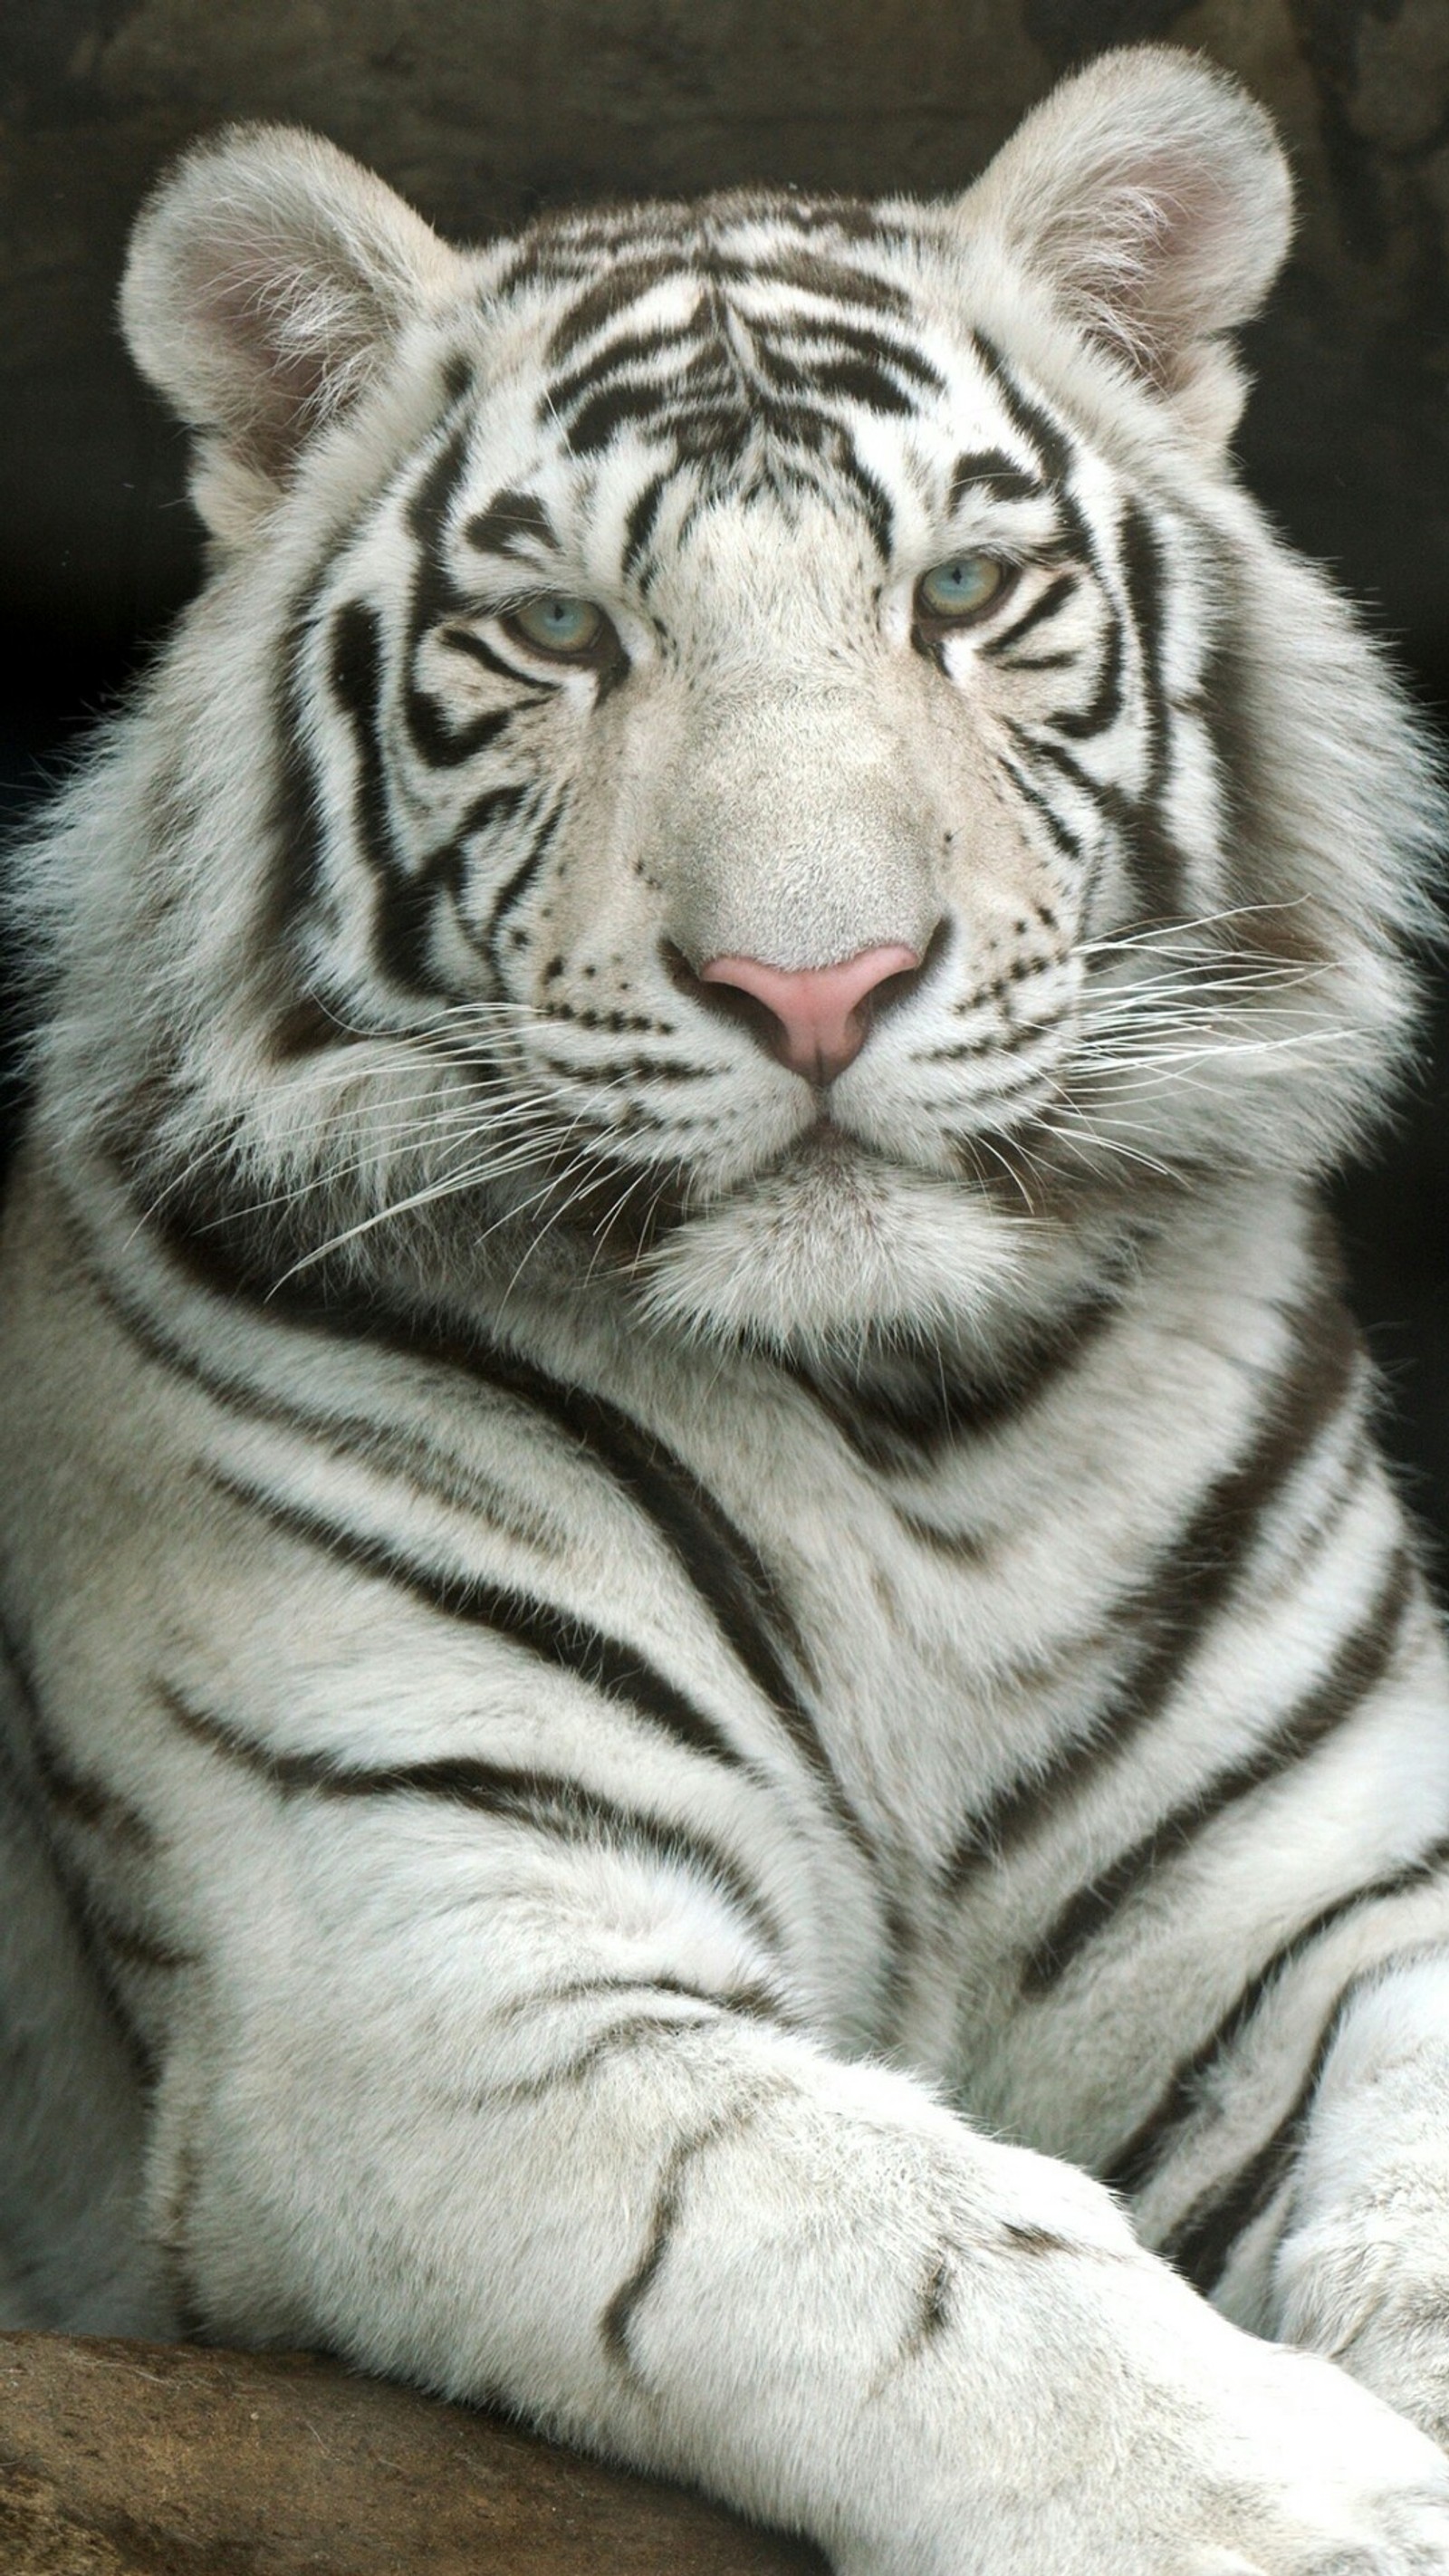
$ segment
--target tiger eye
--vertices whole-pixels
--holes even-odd
[[[966,623],[981,614],[1000,596],[1008,581],[1010,568],[996,557],[979,551],[953,557],[927,571],[916,584],[917,613],[936,623]]]
[[[565,660],[594,661],[611,632],[608,617],[594,602],[566,595],[549,594],[525,602],[508,613],[501,623],[536,651]]]

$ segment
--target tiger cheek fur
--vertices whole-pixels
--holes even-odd
[[[1448,2568],[1449,2002],[1449,1677],[1314,1192],[1382,1102],[1413,1025],[1410,943],[1443,818],[1413,719],[1341,602],[1262,523],[1226,457],[1243,387],[1230,349],[1286,249],[1289,181],[1267,119],[1195,57],[1151,47],[1110,55],[1046,101],[963,200],[935,206],[748,194],[558,217],[463,255],[331,146],[274,128],[222,136],[166,180],[138,225],[122,306],[135,356],[192,428],[215,572],[145,686],[17,856],[15,911],[35,958],[34,1107],[0,1253],[7,1364],[0,1408],[0,2021],[19,2036],[0,2113],[0,2298],[12,2323],[307,2344],[528,2418],[817,2538],[843,2576],[1431,2576]]]

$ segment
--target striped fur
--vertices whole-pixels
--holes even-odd
[[[4,1240],[3,1613],[13,1801],[3,1993],[18,2071],[0,2221],[14,2318],[325,2344],[370,2367],[483,2397],[815,2535],[843,2571],[1429,2570],[1448,2563],[1449,2254],[1449,1687],[1314,1186],[1382,1100],[1413,1023],[1404,963],[1439,816],[1413,726],[1342,605],[1264,526],[1224,461],[1239,389],[1222,335],[1256,306],[1287,239],[1283,165],[1258,111],[1187,56],[1113,55],[1048,102],[959,206],[748,197],[566,217],[464,258],[327,146],[264,131],[203,150],[142,217],[124,304],[137,357],[195,427],[215,575],[145,688],[19,861],[19,903],[37,963],[36,1108]],[[918,957],[828,1090],[790,1072],[699,970],[726,955],[799,971],[895,944]],[[598,649],[563,666],[519,638],[518,605],[550,594],[602,605]],[[1005,568],[994,606],[969,627],[922,608],[923,574],[974,552]]]

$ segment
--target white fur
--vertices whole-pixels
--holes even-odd
[[[465,258],[329,147],[267,128],[193,154],[141,219],[123,307],[137,357],[193,426],[218,569],[147,688],[21,858],[19,903],[40,976],[35,1117],[4,1236],[3,1596],[17,1788],[0,1848],[5,2026],[26,2035],[0,2219],[16,2320],[325,2346],[710,2489],[820,2541],[845,2576],[1299,2576],[1333,2563],[1398,2576],[1449,2568],[1444,2128],[1449,1676],[1371,1433],[1368,1375],[1332,1318],[1312,1183],[1378,1107],[1413,1024],[1406,966],[1439,809],[1413,725],[1342,606],[1265,528],[1223,461],[1238,379],[1218,339],[1258,304],[1287,240],[1287,176],[1260,112],[1190,57],[1144,48],[1069,83],[959,204],[855,210],[746,198],[569,222]],[[884,945],[927,961],[822,1101],[704,991],[711,957],[820,968]],[[619,637],[620,671],[528,667],[510,608],[539,589],[598,601]],[[1019,569],[999,617],[920,650],[919,576],[972,549]],[[703,383],[719,406],[716,445],[674,452]]]

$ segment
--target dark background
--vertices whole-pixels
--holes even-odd
[[[474,239],[560,201],[766,180],[865,191],[952,189],[968,180],[1053,77],[1110,43],[1170,36],[1233,69],[1274,109],[1294,157],[1301,203],[1298,254],[1250,344],[1259,386],[1239,444],[1251,483],[1296,542],[1338,569],[1443,735],[1449,708],[1449,0],[856,0],[0,0],[0,668],[0,800],[21,812],[93,714],[114,697],[196,581],[199,561],[178,436],[129,373],[112,319],[128,220],[159,167],[194,135],[241,116],[313,125],[373,165],[446,231]],[[1387,1373],[1390,1436],[1425,1513],[1449,1535],[1449,981],[1439,967],[1424,1070],[1391,1135],[1339,1188],[1359,1304]]]

